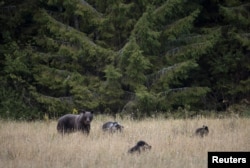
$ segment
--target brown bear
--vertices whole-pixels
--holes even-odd
[[[63,134],[66,133],[70,133],[78,131],[80,131],[84,133],[89,134],[90,130],[90,125],[93,118],[93,112],[92,112],[81,110],[79,115],[69,114],[67,114],[59,118],[57,126],[58,133],[59,132]]]
[[[150,150],[151,148],[151,146],[144,141],[138,141],[136,145],[130,149],[129,149],[128,153],[132,153],[130,154],[137,152],[139,154],[143,151]]]
[[[122,132],[124,128],[122,125],[117,122],[113,122],[109,121],[109,122],[104,123],[102,127],[103,131],[106,132],[114,133],[120,131],[118,132]]]
[[[198,136],[203,137],[207,135],[208,135],[209,131],[208,127],[204,125],[203,126],[203,127],[196,129],[195,134]]]

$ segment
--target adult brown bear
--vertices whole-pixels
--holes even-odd
[[[81,110],[79,115],[69,114],[67,114],[59,118],[57,126],[58,133],[59,132],[63,134],[66,133],[70,133],[78,131],[80,131],[84,133],[89,134],[90,130],[90,126],[91,122],[93,119],[93,112],[92,112]]]

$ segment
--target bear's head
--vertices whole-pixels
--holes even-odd
[[[81,119],[80,119],[82,123],[86,124],[84,125],[89,125],[93,119],[93,112],[92,111],[90,112],[91,111],[80,110],[80,115]]]

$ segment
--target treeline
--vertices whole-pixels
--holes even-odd
[[[0,0],[0,9],[1,32],[0,39],[0,82],[0,117],[18,119],[38,119],[44,116],[55,117],[81,108],[107,114],[131,114],[135,117],[149,116],[159,113],[174,113],[180,109],[186,109],[191,111],[208,110],[214,110],[223,111],[230,105],[249,100],[250,82],[249,74],[250,70],[250,4],[248,0],[196,0],[192,1],[184,0],[105,0]]]

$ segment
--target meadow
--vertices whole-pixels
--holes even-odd
[[[165,167],[178,168],[207,168],[207,151],[250,151],[250,118],[227,118],[221,119],[211,118],[189,119],[165,119],[161,118],[147,119],[139,121],[128,119],[123,119],[119,118],[116,120],[125,127],[123,133],[110,134],[102,132],[101,127],[104,122],[108,121],[112,121],[112,118],[105,116],[96,116],[92,122],[90,135],[86,136],[79,132],[63,136],[57,133],[56,126],[58,121],[44,121],[28,122],[8,121],[0,120],[0,167],[9,168],[45,168],[43,167],[64,168],[68,167],[77,168],[151,168],[161,168]],[[138,140],[143,140],[152,146],[152,150],[139,154],[127,154],[128,149],[134,146]],[[207,125],[210,131],[207,137],[201,138],[194,135],[195,129],[203,125]]]

